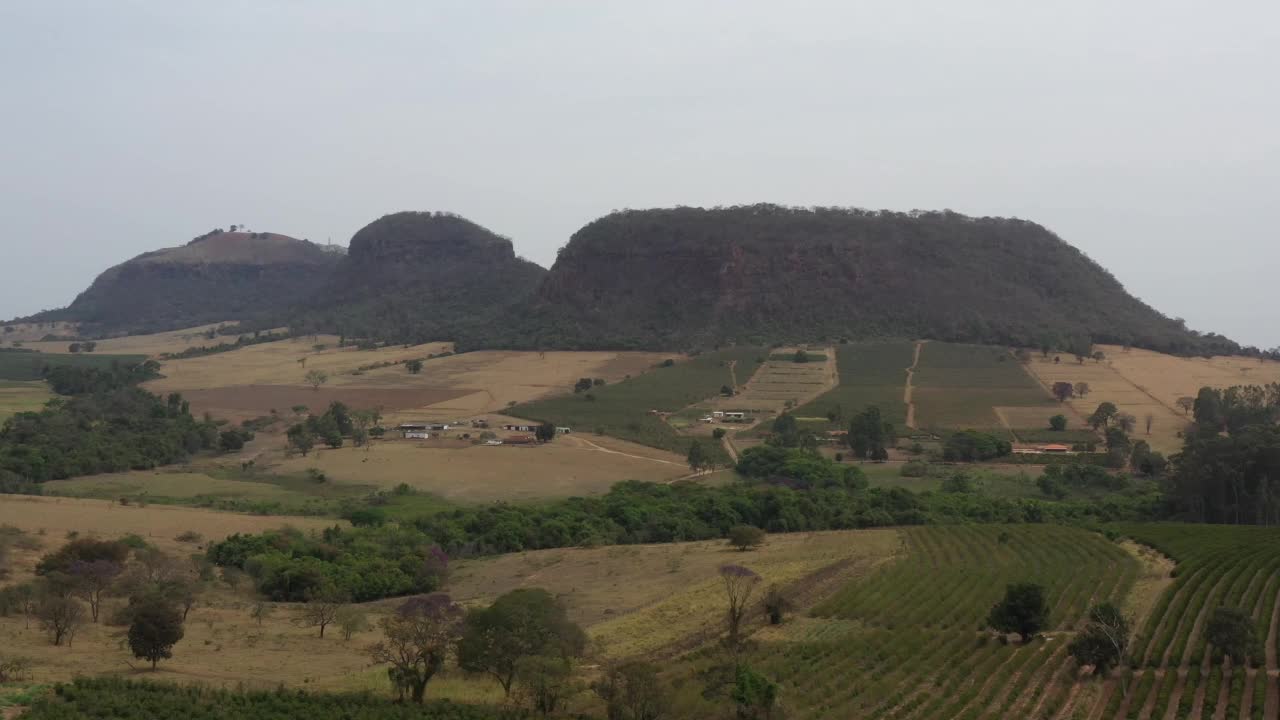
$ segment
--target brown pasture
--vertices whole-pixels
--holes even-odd
[[[1116,346],[1101,346],[1115,372],[1178,414],[1184,413],[1176,404],[1179,397],[1195,397],[1200,389],[1205,386],[1223,388],[1239,385],[1259,385],[1280,382],[1280,362],[1242,357],[1189,358],[1172,356],[1139,349],[1126,350]]]
[[[483,503],[501,501],[531,501],[550,498],[604,494],[615,483],[630,479],[663,482],[688,474],[684,458],[614,440],[605,445],[596,444],[596,438],[563,437],[550,444],[538,446],[483,446],[456,440],[387,440],[373,444],[370,449],[342,448],[313,450],[309,455],[258,461],[258,465],[280,473],[302,472],[309,468],[321,469],[333,483],[351,483],[389,489],[402,483],[459,503]]]
[[[304,405],[316,412],[321,412],[333,402],[341,402],[354,409],[382,408],[389,413],[397,411],[428,406],[457,397],[462,392],[443,388],[393,389],[388,388],[336,387],[323,386],[318,388],[295,385],[246,385],[183,391],[183,397],[190,402],[193,412],[197,414],[208,412],[216,417],[240,419],[268,415],[273,409],[283,413],[295,406]]]
[[[1166,453],[1176,452],[1181,446],[1179,434],[1187,425],[1186,419],[1117,371],[1109,358],[1101,363],[1088,359],[1082,364],[1064,354],[1060,363],[1053,363],[1053,355],[1046,359],[1037,354],[1027,367],[1047,389],[1056,382],[1089,383],[1090,391],[1086,397],[1069,399],[1066,404],[1074,412],[1066,413],[1072,420],[1072,428],[1088,427],[1084,420],[1103,402],[1112,402],[1124,413],[1132,414],[1138,421],[1132,437],[1148,441],[1153,449]],[[1148,414],[1153,417],[1151,434],[1145,432],[1145,418]]]

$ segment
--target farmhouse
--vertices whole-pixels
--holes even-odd
[[[555,429],[556,433],[561,435],[568,434],[572,434],[572,427],[567,427],[557,426]]]
[[[1064,454],[1068,453],[1072,450],[1069,446],[1060,444],[1049,444],[1041,447],[1040,449],[1043,453],[1050,454]]]
[[[502,426],[504,430],[515,432],[536,432],[538,426],[529,424],[507,424]]]
[[[406,439],[430,439],[429,426],[425,423],[405,423],[398,426],[401,436]]]
[[[739,411],[727,411],[723,413],[723,418],[728,421],[732,421],[736,420],[739,421],[745,419],[747,413]]]
[[[537,441],[535,437],[530,435],[515,435],[505,438],[503,441],[504,444],[513,445],[525,445],[536,444]]]

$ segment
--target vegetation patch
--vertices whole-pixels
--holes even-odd
[[[685,455],[689,448],[691,439],[680,434],[658,413],[674,413],[688,406],[718,394],[723,386],[733,386],[735,373],[740,384],[746,381],[747,369],[755,367],[754,359],[761,353],[758,348],[735,348],[700,355],[686,361],[666,363],[642,375],[575,394],[517,405],[508,411],[512,415],[574,428],[575,432],[596,432]],[[714,461],[723,463],[728,459],[718,444],[707,444],[705,448]]]

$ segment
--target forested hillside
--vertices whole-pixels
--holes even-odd
[[[535,264],[516,256],[511,241],[463,218],[446,213],[401,212],[379,218],[353,235],[348,254],[325,286],[284,317],[291,327],[301,331],[313,330],[402,342],[452,339],[464,325],[490,325],[501,312],[524,302],[547,271]]]
[[[586,225],[568,241],[527,311],[516,321],[476,331],[468,344],[577,349],[596,348],[693,348],[728,343],[747,344],[865,338],[923,338],[993,344],[1074,346],[1097,342],[1128,344],[1169,352],[1234,351],[1237,346],[1221,336],[1196,334],[1133,297],[1107,271],[1043,227],[1018,219],[972,218],[949,212],[896,213],[834,208],[805,209],[760,205],[717,209],[681,208],[616,212]]]
[[[189,241],[186,245],[145,253],[106,270],[66,308],[41,313],[26,320],[45,322],[70,321],[79,323],[82,337],[122,334],[141,334],[196,326],[208,323],[251,318],[269,310],[288,306],[317,291],[341,257],[313,243],[273,233],[226,232],[218,229]]]

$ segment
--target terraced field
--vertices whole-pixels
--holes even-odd
[[[1278,616],[1280,612],[1280,528],[1158,524],[1119,528],[1124,532],[1178,560],[1176,581],[1162,596],[1134,642],[1132,656],[1135,669],[1124,674],[1131,691],[1127,696],[1117,691],[1120,678],[1109,681],[1093,717],[1109,720],[1113,718],[1153,718],[1260,719],[1280,716],[1280,694],[1276,685]],[[1204,625],[1213,607],[1236,607],[1252,613],[1263,648],[1256,667],[1234,667],[1205,642]]]
[[[1139,563],[1130,553],[1098,534],[1064,526],[924,526],[905,530],[907,555],[862,580],[851,582],[812,610],[811,617],[759,634],[750,663],[779,682],[789,717],[810,719],[879,718],[967,718],[1051,717],[1071,704],[1074,665],[1065,652],[1070,630],[1076,627],[1092,603],[1125,597],[1138,575]],[[1051,603],[1051,633],[1026,645],[1000,642],[982,630],[988,610],[1002,596],[1006,583],[1032,581],[1044,585]]]

